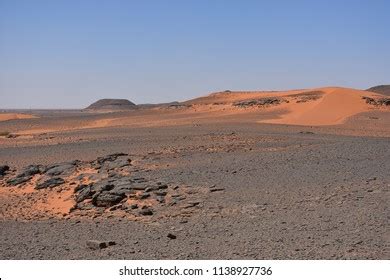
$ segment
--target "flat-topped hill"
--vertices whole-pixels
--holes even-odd
[[[126,99],[100,99],[86,108],[86,109],[91,110],[126,110],[133,109],[137,108],[137,105],[130,101]]]

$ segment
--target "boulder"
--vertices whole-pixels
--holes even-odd
[[[141,215],[145,216],[149,216],[153,215],[153,213],[152,209],[148,208],[144,208],[140,210],[139,213]]]
[[[109,207],[114,205],[118,203],[123,200],[126,196],[125,194],[116,194],[105,191],[98,194],[95,194],[92,198],[92,204],[98,207]]]
[[[17,177],[7,180],[7,184],[15,186],[26,182],[30,180],[33,177],[31,176],[21,177],[17,176]]]

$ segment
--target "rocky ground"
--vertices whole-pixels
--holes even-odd
[[[204,124],[157,128],[104,128],[44,134],[42,138],[26,139],[9,139],[0,148],[0,206],[0,259],[7,259],[270,259],[388,259],[390,255],[389,223],[390,153],[388,137],[349,136],[333,135],[330,130],[305,127],[226,123],[222,124]]]

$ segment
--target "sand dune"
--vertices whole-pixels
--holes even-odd
[[[364,96],[377,96],[363,91],[353,89],[341,88],[323,88],[319,90],[323,93],[322,97],[317,100],[303,103],[291,103],[283,105],[287,112],[277,117],[278,118],[262,121],[268,123],[284,124],[305,125],[312,125],[316,126],[321,125],[334,125],[343,123],[347,118],[357,114],[369,111],[372,106],[370,106],[361,98]]]
[[[257,111],[259,120],[257,122],[280,124],[303,125],[317,126],[342,124],[351,116],[372,110],[374,106],[369,105],[362,97],[380,98],[381,95],[370,92],[347,88],[333,87],[311,89],[273,92],[268,91],[260,92],[222,92],[216,93],[203,97],[188,101],[188,103],[198,105],[223,104],[240,105],[247,110]],[[257,106],[256,102],[260,104],[264,106]],[[279,101],[272,103],[274,99]],[[375,108],[379,110],[385,108]],[[269,104],[266,103],[268,98]]]

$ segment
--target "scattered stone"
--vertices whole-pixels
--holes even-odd
[[[165,203],[165,198],[161,196],[157,196],[156,199],[159,203]]]
[[[160,189],[167,189],[168,187],[168,185],[167,184],[163,184],[160,182],[157,183],[158,189],[162,190]]]
[[[93,250],[97,250],[106,248],[110,246],[116,245],[116,242],[114,241],[104,241],[92,240],[88,240],[86,243],[88,247],[89,248]]]
[[[173,233],[168,233],[167,236],[169,239],[176,239],[177,238],[176,235],[172,234]]]
[[[155,191],[156,196],[166,196],[167,194],[167,192],[165,191],[160,190],[156,192]]]

